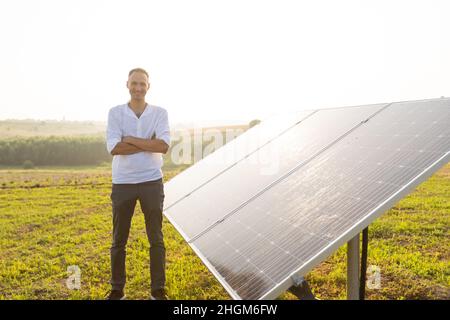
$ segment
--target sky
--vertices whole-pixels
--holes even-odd
[[[70,0],[64,1],[17,0],[0,2],[0,119],[23,119],[90,120],[105,121],[110,107],[128,102],[129,94],[126,85],[128,71],[136,66],[149,70],[151,86],[146,102],[168,109],[171,127],[180,124],[234,123],[240,124],[286,111],[347,106],[450,96],[450,2],[433,0],[324,1],[249,0],[205,1]]]

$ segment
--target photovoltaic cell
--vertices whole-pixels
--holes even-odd
[[[281,134],[292,126],[305,119],[315,111],[300,111],[280,114],[263,121],[258,125],[248,130],[198,162],[194,165],[188,168],[173,178],[165,185],[166,193],[166,197],[164,203],[165,209],[170,207],[207,182],[228,169],[272,140],[277,138]]]
[[[313,114],[297,125],[286,131],[276,139],[265,145],[226,171],[216,177],[206,185],[196,190],[179,202],[167,209],[165,214],[175,226],[182,226],[182,231],[189,241],[222,220],[228,214],[248,200],[249,196],[253,196],[294,168],[308,160],[340,136],[351,130],[387,105],[382,104],[362,107],[353,107],[342,109],[327,109]]]
[[[178,226],[191,246],[234,299],[274,299],[293,284],[292,275],[304,275],[334,251],[359,232],[419,183],[450,159],[450,99],[429,100],[393,103],[389,105],[380,105],[378,110],[373,109],[372,115],[348,113],[355,108],[334,109],[335,123],[347,124],[345,119],[352,115],[358,120],[353,128],[339,131],[325,121],[328,110],[320,110],[276,140],[280,150],[290,151],[287,158],[299,161],[286,160],[268,185],[250,190],[231,183],[231,179],[219,180],[223,175],[217,177],[204,186],[204,190],[209,197],[202,202],[186,202],[195,194],[201,194],[199,189],[175,205]],[[241,170],[236,166],[226,172],[242,183],[254,177],[248,174],[256,171]],[[181,217],[183,211],[189,213],[192,220],[197,219],[202,227],[195,229]],[[215,188],[216,180],[222,182],[222,190],[231,185],[228,196],[221,198],[219,189]],[[334,131],[334,139],[317,138],[317,132]],[[203,223],[205,211],[213,216],[208,223]],[[227,200],[239,198],[237,206],[228,205]],[[296,139],[286,137],[303,127]],[[207,203],[213,199],[215,210]],[[219,215],[224,217],[210,225]],[[283,149],[283,141],[291,148]],[[315,130],[316,135],[304,135]]]

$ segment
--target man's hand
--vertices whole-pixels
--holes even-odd
[[[127,155],[134,154],[140,152],[141,152],[145,151],[141,149],[134,145],[124,142],[122,138],[122,142],[117,143],[113,150],[111,152],[112,155]]]
[[[133,145],[134,146],[144,151],[152,152],[157,153],[163,153],[163,154],[167,153],[169,147],[163,140],[159,139],[146,139],[129,136],[126,136],[122,138],[122,142]]]
[[[130,144],[132,144],[131,142],[134,137],[132,136],[124,136],[126,137],[122,137],[122,142]]]

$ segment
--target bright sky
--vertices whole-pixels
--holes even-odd
[[[0,2],[0,119],[25,118],[105,121],[109,108],[128,101],[129,95],[125,86],[128,70],[138,66],[148,69],[151,75],[151,87],[146,101],[168,109],[170,123],[215,121],[243,123],[285,110],[333,107],[450,96],[450,2],[446,0],[366,1],[300,1],[194,0],[184,1],[80,0],[58,1],[17,0]]]

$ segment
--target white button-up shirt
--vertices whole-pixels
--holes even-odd
[[[149,139],[154,135],[156,139],[160,139],[170,145],[170,135],[167,111],[163,108],[151,105],[147,105],[142,115],[138,118],[134,112],[126,103],[109,109],[106,138],[107,149],[109,153],[113,150],[117,143],[122,141],[122,137],[128,136]],[[112,163],[112,182],[115,184],[133,184],[160,179],[163,175],[161,169],[163,162],[161,153],[155,153],[146,151],[128,155],[114,155]]]

